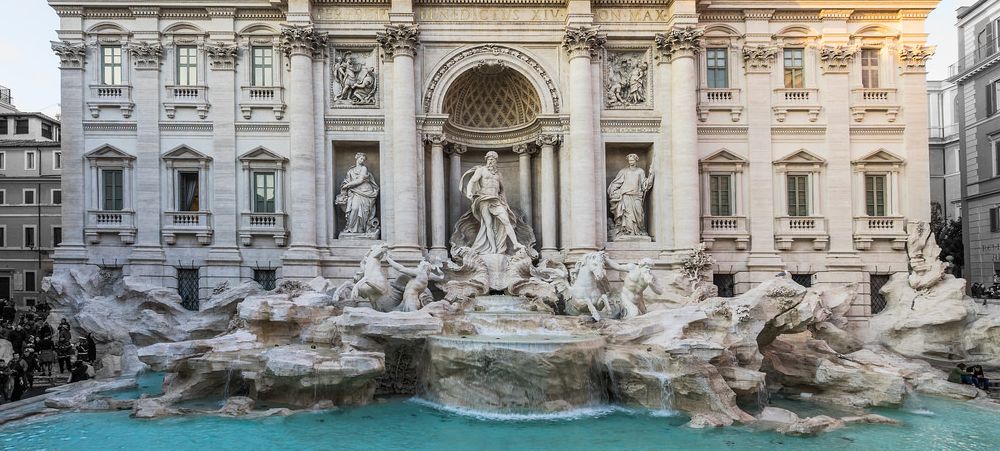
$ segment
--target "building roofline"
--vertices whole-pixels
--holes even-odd
[[[0,117],[19,116],[30,116],[39,117],[55,123],[60,124],[59,120],[40,112],[27,112],[17,111],[19,112],[0,113]]]

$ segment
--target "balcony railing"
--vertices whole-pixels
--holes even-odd
[[[723,240],[735,240],[737,250],[745,250],[749,242],[749,234],[747,218],[743,216],[702,216],[702,236],[703,240],[707,245],[711,246],[714,241]]]
[[[132,244],[136,235],[135,218],[135,212],[130,210],[88,210],[85,232],[88,241],[92,244],[99,244],[102,234],[118,234],[123,244]]]
[[[772,96],[773,109],[775,114],[775,119],[779,122],[784,122],[789,111],[804,111],[808,113],[809,122],[817,122],[821,108],[819,101],[819,93],[818,89],[808,88],[780,88],[774,90]]]
[[[166,113],[169,118],[174,118],[177,107],[192,107],[197,109],[200,118],[204,119],[207,116],[209,105],[206,86],[180,86],[172,85],[166,87],[167,93],[164,105]]]
[[[735,88],[726,88],[724,89],[703,89],[699,90],[699,103],[698,108],[699,120],[703,122],[707,121],[710,111],[729,111],[732,122],[738,122],[740,118],[743,108],[740,97],[740,90]]]
[[[132,100],[132,87],[127,85],[90,85],[90,95],[87,104],[93,118],[99,118],[101,107],[119,107],[124,118],[129,118],[134,108],[134,104]]]
[[[175,244],[177,235],[182,235],[187,234],[196,236],[201,244],[206,245],[210,244],[213,231],[211,221],[212,217],[210,211],[169,211],[163,213],[163,224],[162,233],[164,240],[167,244]]]
[[[869,249],[873,240],[892,240],[892,246],[894,250],[901,250],[905,248],[906,243],[905,218],[901,217],[868,216],[854,218],[854,239],[856,249],[861,250]]]
[[[860,88],[851,90],[851,110],[853,118],[857,122],[863,121],[867,111],[885,111],[888,122],[895,122],[899,112],[900,108],[898,101],[896,89],[890,88]]]
[[[798,239],[809,240],[813,240],[813,248],[816,250],[823,250],[828,240],[827,222],[824,217],[808,216],[787,216],[775,218],[775,235],[777,247],[782,250],[786,250],[791,249],[792,242]]]
[[[244,119],[251,119],[253,108],[269,108],[273,110],[277,120],[282,119],[285,109],[285,102],[283,97],[284,91],[282,87],[278,86],[242,86],[241,91],[240,109],[243,115]]]
[[[241,240],[244,246],[250,246],[254,236],[272,236],[275,240],[275,244],[279,246],[284,246],[287,235],[286,213],[260,213],[242,212],[240,220],[240,228],[239,232]]]

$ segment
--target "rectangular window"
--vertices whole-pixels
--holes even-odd
[[[123,209],[123,171],[119,169],[107,169],[102,171],[103,202],[102,206],[102,210],[109,211],[119,211]]]
[[[793,281],[802,286],[808,288],[812,286],[813,278],[813,274],[794,274],[793,272],[792,277]]]
[[[787,175],[787,190],[788,212],[788,216],[809,216],[809,203],[808,199],[809,195],[809,175]]]
[[[261,213],[275,213],[275,172],[254,172],[254,212]]]
[[[251,82],[252,86],[273,86],[273,71],[274,61],[273,48],[269,47],[252,47],[252,78]]]
[[[182,306],[189,310],[198,310],[199,306],[199,286],[200,282],[198,269],[187,269],[177,268],[178,293],[182,300]]]
[[[23,189],[23,205],[34,205],[36,202],[36,194],[37,194],[35,189]]]
[[[53,247],[60,246],[62,239],[62,231],[61,227],[53,227],[52,232],[52,243]]]
[[[62,169],[62,153],[61,151],[57,151],[53,153],[53,168],[54,170],[58,170]]]
[[[866,212],[868,216],[887,216],[886,207],[887,203],[886,194],[886,181],[887,177],[884,175],[865,175],[865,182],[866,204]]]
[[[26,119],[15,119],[15,134],[29,134],[29,120],[25,118]]]
[[[33,307],[36,305],[37,301],[35,298],[24,298],[25,306],[28,307]]]
[[[33,226],[24,226],[23,248],[36,248],[36,228]]]
[[[199,172],[178,172],[178,211],[199,211]]]
[[[1000,105],[1000,79],[987,84],[985,96],[986,98],[986,113],[987,117],[991,116],[997,113]]]
[[[783,52],[784,82],[785,88],[796,89],[804,88],[804,49],[800,48],[786,48]]]
[[[710,175],[710,212],[712,216],[730,216],[733,214],[731,196],[732,189],[731,182],[731,175],[726,174],[722,175],[718,174]]]
[[[6,204],[6,190],[0,190],[0,205],[2,205]]]
[[[879,55],[880,51],[877,49],[863,49],[861,53],[862,83],[864,88],[873,89],[879,88]]]
[[[41,136],[48,139],[52,139],[53,137],[53,128],[51,124],[42,122],[41,127]]]
[[[0,248],[2,248],[6,247],[6,226],[0,225]]]
[[[101,46],[101,83],[105,85],[120,85],[123,83],[122,72],[122,46]]]
[[[253,274],[253,280],[259,284],[262,289],[269,291],[274,290],[276,285],[276,270],[266,270],[254,269]]]
[[[726,298],[735,296],[735,285],[734,274],[729,274],[713,273],[713,284],[717,286],[718,290],[718,297],[724,297]]]
[[[34,170],[36,166],[36,159],[37,153],[34,151],[25,151],[25,170]]]
[[[53,189],[50,193],[51,199],[51,203],[55,205],[61,205],[62,203],[61,189]]]
[[[6,154],[5,152],[0,152],[0,170],[4,170],[5,168]]]
[[[197,47],[193,46],[179,46],[177,49],[177,84],[187,86],[198,85],[198,80]]]
[[[3,117],[0,117],[0,135],[5,135],[9,133],[8,128],[8,122],[7,118]]]
[[[994,24],[990,23],[984,30],[979,33],[977,45],[977,53],[979,58],[985,58],[993,55],[996,51],[995,35]]]
[[[24,271],[24,291],[29,292],[33,292],[37,291],[36,282],[36,271]]]
[[[989,218],[990,232],[995,233],[1000,232],[1000,207],[994,207],[989,209]]]
[[[726,48],[707,48],[706,53],[707,81],[708,88],[713,89],[724,89],[729,88],[728,71],[728,53]]]

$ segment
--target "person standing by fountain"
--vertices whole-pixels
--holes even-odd
[[[477,166],[466,172],[462,177],[463,181],[471,172],[471,177],[465,188],[465,196],[472,201],[471,209],[457,222],[455,234],[458,240],[453,237],[453,248],[467,246],[481,254],[510,254],[526,247],[518,238],[516,228],[523,227],[530,229],[520,221],[511,209],[505,196],[502,176],[497,165],[499,155],[493,151],[486,153],[486,164]],[[474,240],[470,243],[466,242],[473,230],[477,231]]]

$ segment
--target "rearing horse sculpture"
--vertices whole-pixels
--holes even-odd
[[[575,265],[571,273],[572,282],[567,292],[565,311],[570,315],[580,315],[589,313],[597,322],[601,320],[600,311],[607,302],[611,290],[605,269],[607,257],[604,251],[598,251],[587,254],[579,261]]]

